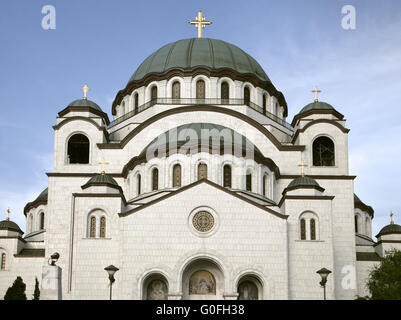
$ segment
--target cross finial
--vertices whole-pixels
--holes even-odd
[[[298,165],[298,167],[301,167],[301,176],[304,177],[305,175],[304,170],[307,166],[304,162],[304,160],[302,160],[301,164]]]
[[[107,162],[104,160],[102,160],[102,161],[98,163],[101,165],[102,169],[101,174],[104,175],[105,175],[105,166],[109,164],[109,162]]]
[[[10,220],[10,216],[9,218],[10,214],[10,210],[11,209],[7,208],[7,216],[6,220],[9,221]]]
[[[391,220],[391,224],[394,224],[393,218],[394,214],[391,210],[390,216]]]
[[[198,38],[202,38],[202,29],[205,28],[205,25],[209,25],[213,23],[210,21],[206,21],[202,14],[202,12],[203,11],[199,10],[198,15],[195,20],[190,20],[189,23],[191,24],[195,24],[197,29],[198,29]]]
[[[315,94],[315,98],[314,101],[317,102],[318,102],[318,94],[322,91],[318,89],[316,85],[314,90],[311,91]]]
[[[84,98],[86,101],[87,97],[87,92],[90,91],[90,88],[85,84],[83,88],[80,89],[84,92]]]

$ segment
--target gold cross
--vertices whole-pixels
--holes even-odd
[[[195,20],[190,20],[189,23],[191,24],[195,24],[197,29],[198,29],[198,38],[202,38],[202,29],[205,28],[205,25],[209,25],[213,23],[210,21],[205,21],[205,17],[203,17],[201,9],[198,13],[198,15]]]
[[[305,175],[304,170],[307,166],[302,159],[302,161],[300,165],[299,163],[298,167],[301,167],[301,174],[303,178]]]
[[[86,101],[87,97],[87,93],[90,89],[91,88],[87,87],[86,83],[83,88],[80,89],[84,92],[84,98]]]
[[[390,215],[391,219],[391,224],[394,224],[393,217],[394,215],[392,211],[391,211]]]
[[[9,216],[10,214],[10,210],[8,207],[7,212],[7,219],[5,220],[9,221],[10,220]]]
[[[105,166],[109,164],[109,163],[104,160],[102,160],[102,161],[98,163],[101,165],[102,169],[101,174],[104,175],[105,173]]]
[[[314,90],[311,91],[315,94],[315,100],[313,101],[318,102],[318,95],[321,91],[320,89],[319,91],[316,85]]]

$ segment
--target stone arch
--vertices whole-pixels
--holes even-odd
[[[86,133],[79,131],[71,133],[66,140],[66,164],[90,164],[90,151],[91,149],[90,144],[90,140]]]
[[[148,102],[152,100],[152,91],[153,87],[156,87],[157,89],[157,93],[158,97],[160,97],[161,91],[160,91],[161,89],[159,83],[156,81],[154,81],[150,83],[146,86],[145,93],[145,102]]]
[[[334,138],[327,134],[320,134],[316,136],[315,136],[312,141],[311,146],[312,158],[311,156],[313,166],[320,166],[318,167],[324,166],[324,167],[328,166],[332,167],[336,165],[336,142]],[[316,148],[318,148],[318,144],[325,144],[327,149],[331,150],[326,152],[328,153],[332,152],[332,157],[327,156],[327,160],[325,156],[325,158],[320,159],[316,153],[317,152]]]
[[[203,80],[205,84],[205,98],[211,98],[211,91],[210,84],[210,80],[207,76],[203,75],[198,75],[192,78],[191,87],[191,98],[196,98],[197,86],[197,84],[199,80]]]
[[[267,300],[273,298],[273,291],[274,285],[273,280],[267,273],[266,275],[265,269],[263,272],[260,268],[254,267],[247,267],[240,270],[235,277],[233,283],[234,292],[238,292],[238,287],[242,280],[252,279],[260,282],[259,292],[260,294],[258,300]]]
[[[320,240],[320,230],[319,215],[312,211],[303,211],[299,216],[298,221],[299,221],[298,226],[299,224],[298,233],[298,237],[300,240]],[[305,238],[303,239],[303,233],[305,233]],[[305,230],[304,231],[301,229],[305,228]]]
[[[162,271],[158,270],[153,270],[150,272],[148,272],[146,276],[142,277],[141,282],[140,280],[141,285],[140,296],[141,300],[168,300],[168,296],[169,290],[170,285],[167,277]]]
[[[183,94],[185,91],[185,85],[184,80],[182,77],[174,76],[168,80],[166,88],[167,90],[166,98],[173,98],[172,94],[173,84],[177,82],[179,82],[180,86],[180,98],[183,98]]]
[[[86,220],[86,237],[89,238],[101,238],[101,220],[103,217],[105,220],[105,233],[103,237],[102,238],[109,237],[110,233],[110,220],[107,213],[104,209],[100,207],[96,207],[89,210]]]

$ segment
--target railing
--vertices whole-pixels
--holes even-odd
[[[284,120],[266,110],[252,102],[244,99],[229,99],[207,98],[203,99],[191,98],[181,98],[177,99],[171,98],[157,98],[146,103],[125,114],[122,116],[117,118],[109,124],[108,129],[132,117],[133,116],[142,112],[157,104],[176,105],[246,105],[258,112],[264,115],[270,119],[276,122],[290,130],[293,131],[292,126]]]

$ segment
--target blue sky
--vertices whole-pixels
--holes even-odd
[[[397,0],[373,1],[330,0],[240,1],[191,1],[187,0],[159,1],[32,0],[0,1],[0,179],[0,218],[3,219],[8,205],[12,210],[12,218],[25,230],[24,205],[35,198],[48,185],[45,173],[53,171],[53,128],[58,112],[72,101],[82,96],[80,89],[86,82],[92,88],[88,97],[96,102],[111,116],[111,104],[117,92],[124,87],[132,74],[145,58],[164,44],[197,35],[195,27],[188,24],[188,20],[194,19],[199,8],[213,24],[205,29],[205,36],[224,40],[240,47],[258,60],[278,90],[283,92],[289,107],[289,121],[305,105],[313,100],[312,89],[316,84],[323,91],[319,99],[328,102],[346,116],[349,134],[350,174],[359,176],[355,181],[355,191],[364,202],[374,207],[373,236],[388,222],[390,210],[394,210],[396,223],[401,224],[400,180],[401,92],[401,2]],[[341,25],[341,8],[348,4],[356,7],[356,30],[344,30]],[[41,25],[43,5],[53,5],[56,9],[56,30],[43,30]]]

